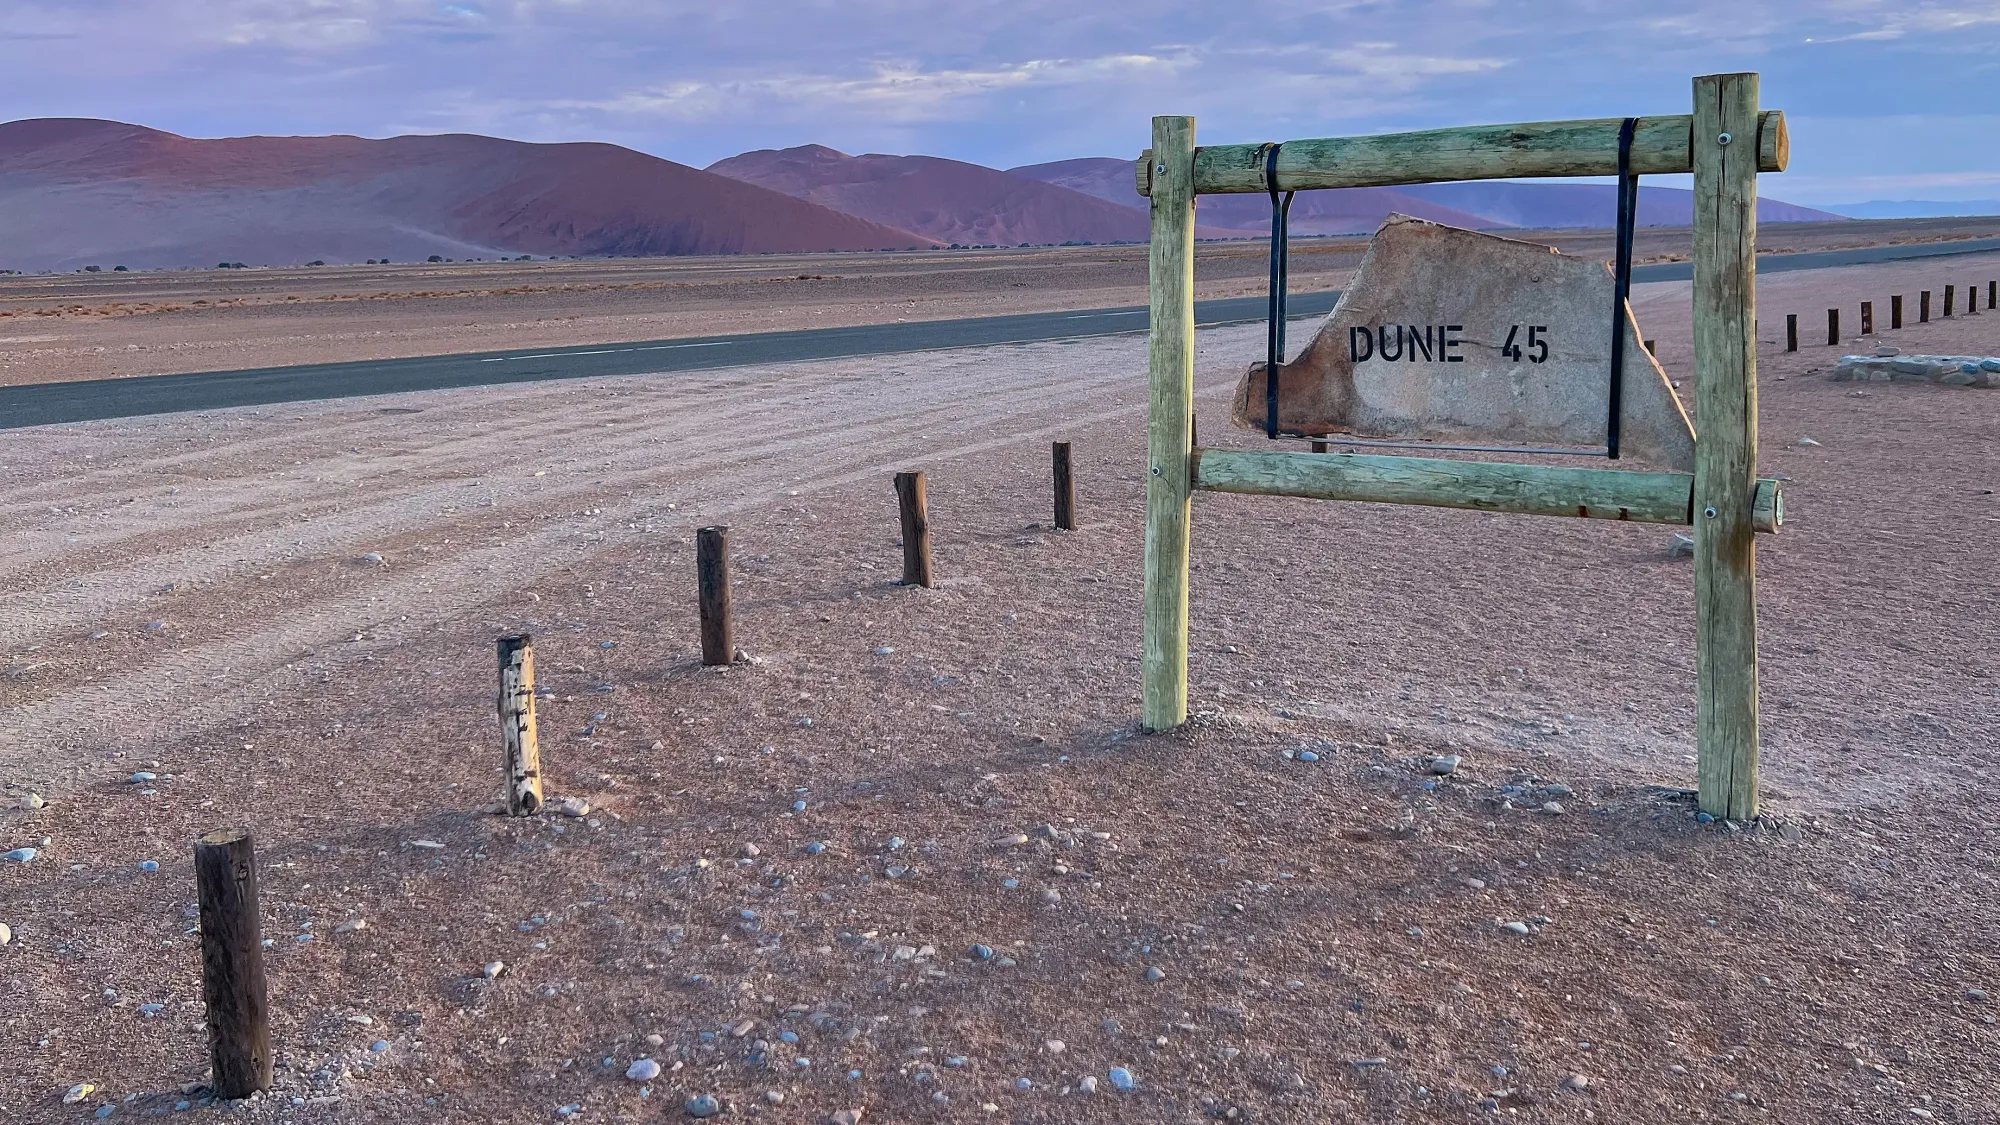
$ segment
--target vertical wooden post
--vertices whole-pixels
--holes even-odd
[[[724,526],[708,526],[697,531],[697,571],[702,661],[705,666],[720,666],[732,664],[734,657],[731,592],[728,571],[728,528]]]
[[[1987,307],[1990,312],[2000,305],[1996,305],[1996,301],[2000,301],[2000,280],[1989,280],[1987,293],[1988,301]]]
[[[1978,288],[1976,283],[1967,285],[1967,314],[1975,314],[1979,311],[1978,298]]]
[[[247,829],[231,828],[214,831],[196,841],[194,857],[201,942],[204,993],[214,1094],[221,1099],[240,1099],[270,1087],[273,1079],[265,969],[263,963],[254,844]]]
[[[1316,453],[1324,453],[1328,452],[1328,442],[1324,440],[1312,440],[1310,443],[1310,451]]]
[[[1143,726],[1152,731],[1166,730],[1183,723],[1187,716],[1188,591],[1194,349],[1193,258],[1195,216],[1193,180],[1195,121],[1192,117],[1162,116],[1153,118],[1149,264],[1150,298],[1147,530],[1144,579],[1142,676]]]
[[[1798,333],[1797,314],[1787,314],[1787,335],[1786,352],[1794,352],[1798,351]]]
[[[534,662],[531,636],[520,634],[499,637],[497,641],[499,673],[498,709],[502,733],[506,775],[506,810],[510,816],[531,816],[540,811],[543,801],[534,690]]]
[[[1931,291],[1923,289],[1920,293],[1919,308],[1919,323],[1928,323],[1930,319],[1931,301]]]
[[[1054,503],[1054,525],[1057,529],[1068,531],[1075,529],[1075,489],[1072,469],[1071,444],[1067,442],[1053,442],[1052,447],[1052,460]]]
[[[1693,319],[1698,442],[1694,494],[1697,581],[1699,805],[1713,816],[1739,821],[1755,818],[1758,810],[1758,679],[1753,510],[1757,445],[1757,397],[1754,325],[1759,76],[1746,73],[1704,76],[1694,79],[1693,151],[1694,185]]]
[[[1891,300],[1891,329],[1901,329],[1903,325],[1903,295],[1892,295]]]
[[[932,553],[930,545],[925,475],[921,472],[900,472],[895,475],[895,487],[899,500],[904,562],[903,584],[929,588],[933,585]]]
[[[1956,285],[1948,284],[1944,286],[1942,317],[1949,318],[1954,315],[1955,293]]]
[[[1865,336],[1872,335],[1874,330],[1872,302],[1863,301],[1860,306],[1860,326],[1861,335]]]
[[[1828,346],[1838,346],[1841,341],[1839,325],[1839,311],[1836,307],[1827,310],[1828,337],[1827,342]]]

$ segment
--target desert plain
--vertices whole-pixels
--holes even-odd
[[[0,432],[0,784],[0,848],[35,847],[32,862],[0,864],[0,1113],[17,1120],[677,1122],[704,1096],[729,1120],[906,1122],[2000,1121],[2000,829],[1987,780],[2000,761],[1993,552],[2000,539],[2000,392],[1924,384],[1836,384],[1825,377],[1843,351],[2000,353],[2000,311],[1783,352],[1782,319],[1870,301],[2000,277],[1992,254],[1771,275],[1760,283],[1761,474],[1785,479],[1788,526],[1760,540],[1764,815],[1757,824],[1698,824],[1694,804],[1694,577],[1669,528],[1199,493],[1194,518],[1192,722],[1165,735],[1137,729],[1146,375],[1143,336],[319,402]],[[76,378],[1133,302],[1145,283],[1139,247],[925,255],[921,283],[884,258],[490,266],[0,280],[0,381]],[[209,1099],[190,843],[222,824],[257,837],[278,1086],[248,1103]],[[534,634],[547,794],[581,815],[500,816],[493,638]],[[728,525],[742,663],[704,670],[696,646],[693,534]],[[1199,334],[1198,415],[1206,444],[1261,444],[1226,425],[1228,395],[1263,334],[1244,325]],[[893,471],[928,473],[939,583],[901,586]],[[1688,285],[1639,285],[1633,303],[1669,374],[1690,385]],[[1205,247],[1201,297],[1261,293],[1259,248]],[[1075,445],[1080,527],[1050,528],[1049,442]],[[1303,246],[1296,287],[1340,284],[1361,246]],[[1835,226],[1772,237],[1835,246]]]

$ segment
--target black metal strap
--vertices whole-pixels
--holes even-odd
[[[1631,151],[1637,118],[1624,118],[1620,129],[1617,207],[1617,225],[1614,276],[1614,300],[1610,362],[1607,431],[1607,457],[1619,460],[1622,410],[1622,380],[1638,194],[1638,177],[1630,172]]]
[[[1286,302],[1288,282],[1288,212],[1295,192],[1284,192],[1281,198],[1277,183],[1277,164],[1281,143],[1270,143],[1265,146],[1265,182],[1272,204],[1269,322],[1267,326],[1266,405],[1267,409],[1266,430],[1268,438],[1278,438],[1278,372],[1285,353]]]

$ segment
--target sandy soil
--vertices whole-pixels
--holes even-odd
[[[1028,250],[624,260],[459,263],[378,267],[0,277],[0,385],[667,338],[1146,304],[1146,265],[1143,245]],[[1768,225],[1760,231],[1760,250],[1780,252],[2000,236],[2000,218]],[[1202,299],[1264,294],[1268,266],[1263,242],[1205,243],[1197,251],[1197,294]],[[1292,285],[1296,291],[1338,288],[1360,261],[1366,239],[1304,239],[1293,244]],[[1641,231],[1635,249],[1641,262],[1686,259],[1689,231],[1660,227]],[[1608,231],[1514,232],[1577,254],[1612,254]]]
[[[1792,525],[1761,543],[1767,822],[1739,830],[1694,822],[1692,573],[1663,528],[1209,495],[1196,499],[1192,724],[1164,737],[1136,734],[1144,343],[1127,337],[923,356],[446,392],[9,432],[0,446],[0,780],[48,807],[0,813],[0,846],[41,848],[31,864],[1,864],[0,1116],[40,1122],[187,1110],[187,1120],[547,1122],[681,1121],[684,1098],[712,1093],[734,1118],[813,1122],[862,1106],[869,1121],[1459,1121],[1600,1121],[2000,1122],[2000,834],[1984,781],[2000,763],[1991,564],[2000,533],[2000,392],[1822,379],[1840,348],[1764,353],[1762,473],[1787,476]],[[208,1105],[189,841],[218,824],[257,832],[280,1088],[244,1107]],[[491,638],[517,628],[536,633],[550,795],[588,798],[590,816],[513,821],[481,812],[499,786]],[[740,643],[758,662],[707,672],[695,664],[692,532],[731,524]],[[1944,283],[1932,263],[1772,276],[1761,288],[1766,338],[1783,316]],[[940,585],[901,588],[890,472],[929,471]],[[1257,327],[1203,333],[1198,374],[1204,437],[1221,443],[1228,390],[1262,344]],[[1981,313],[1895,333],[1907,351],[2000,352],[2000,316]],[[1671,370],[1686,371],[1686,286],[1642,286],[1637,307]],[[1048,530],[1047,441],[1077,442],[1082,529]],[[1462,774],[1431,789],[1424,764],[1443,752],[1465,755]],[[622,1077],[642,1055],[667,1069],[649,1086]],[[1113,1092],[1108,1068],[1129,1067],[1137,1090]]]

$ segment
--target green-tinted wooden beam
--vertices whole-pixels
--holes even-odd
[[[1566,121],[1475,126],[1416,132],[1284,141],[1277,164],[1277,187],[1283,191],[1506,178],[1613,176],[1618,172],[1620,117]],[[1638,117],[1631,152],[1631,171],[1639,175],[1687,173],[1693,170],[1692,115]],[[1193,158],[1193,186],[1196,194],[1266,192],[1264,146],[1258,143],[1197,148]],[[1760,171],[1784,171],[1789,159],[1789,139],[1782,111],[1764,111],[1754,134],[1738,142],[1754,146]],[[1137,191],[1149,196],[1157,163],[1150,148],[1137,160]]]
[[[1195,119],[1163,115],[1153,119],[1153,143],[1165,166],[1151,202],[1149,381],[1147,514],[1144,571],[1142,672],[1142,722],[1146,729],[1157,731],[1179,726],[1187,717],[1188,682],[1190,473],[1195,341],[1193,250],[1195,230],[1194,194],[1188,175],[1194,145]]]
[[[1759,728],[1754,526],[1757,448],[1755,261],[1758,162],[1741,141],[1758,120],[1759,79],[1756,74],[1721,74],[1694,79],[1695,137],[1692,299],[1697,443],[1695,557],[1696,570],[1698,799],[1701,809],[1719,818],[1747,822],[1759,813]]]
[[[1194,450],[1192,486],[1197,490],[1335,500],[1404,504],[1686,526],[1691,523],[1694,479],[1690,474],[1632,471],[1568,466],[1462,461],[1423,457],[1212,449]],[[1776,531],[1782,519],[1782,496],[1776,481],[1757,482],[1765,531]]]

